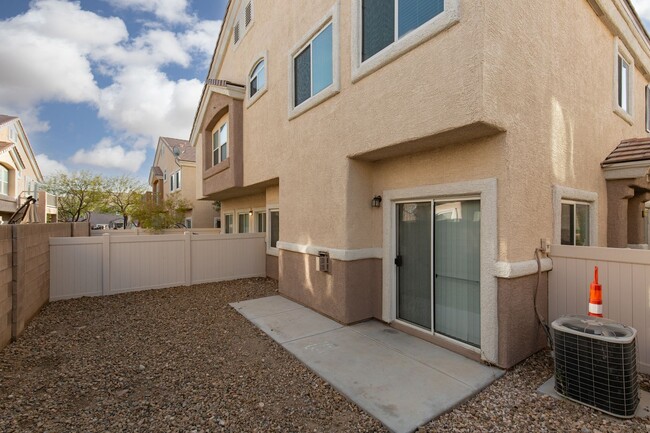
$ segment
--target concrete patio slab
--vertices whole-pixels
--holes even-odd
[[[340,392],[376,418],[393,432],[409,432],[466,400],[501,376],[503,371],[485,366],[374,321],[350,326],[343,326],[309,309],[277,296],[231,304],[238,311],[279,343]],[[262,306],[267,301],[273,306]]]
[[[639,389],[639,404],[635,413],[635,418],[650,419],[650,393],[643,390]],[[538,393],[560,400],[565,399],[563,400],[572,401],[567,399],[566,399],[555,390],[555,378],[553,376],[538,388]],[[578,403],[572,402],[578,404]]]

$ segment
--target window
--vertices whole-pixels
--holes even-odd
[[[238,233],[249,233],[250,214],[247,212],[244,213],[238,213]]]
[[[630,106],[630,81],[631,83],[630,74],[630,64],[620,54],[618,57],[618,106],[627,113],[631,113]]]
[[[261,233],[266,232],[266,212],[262,211],[260,212],[255,212],[255,230],[256,232]]]
[[[224,214],[224,219],[225,219],[223,228],[225,233],[228,234],[234,233],[234,229],[233,225],[234,217],[232,213],[228,213],[230,214]]]
[[[192,218],[186,218],[185,221],[185,227],[188,228],[192,228]]]
[[[213,132],[213,138],[212,155],[213,165],[216,165],[221,162],[228,158],[228,123],[223,123],[222,125],[217,127]]]
[[[164,171],[163,180],[166,181],[167,179],[167,170],[165,169]]]
[[[270,240],[269,244],[271,248],[277,248],[277,243],[279,239],[279,210],[270,210],[270,231],[269,240]]]
[[[266,79],[265,62],[263,58],[256,65],[250,75],[249,82],[249,97],[251,98],[257,94],[261,90],[265,88],[266,84]]]
[[[319,93],[333,83],[332,30],[332,24],[330,23],[324,28],[312,39],[307,44],[301,52],[294,57],[294,106],[298,106],[313,96]]]
[[[366,60],[396,41],[437,16],[444,11],[444,0],[362,0],[362,61]]]
[[[252,21],[253,17],[253,5],[251,0],[246,6],[245,9],[244,19],[245,23],[245,27],[248,28]]]
[[[646,111],[645,116],[646,132],[650,132],[650,85],[647,85],[645,89],[645,101]]]
[[[5,167],[1,165],[0,166],[0,194],[7,195],[8,195],[9,185],[9,170]]]
[[[561,245],[567,245],[586,246],[590,245],[590,223],[589,225],[590,213],[589,204],[585,203],[563,201],[561,212]]]
[[[181,189],[181,174],[180,170],[175,173],[176,181],[175,183],[177,191],[179,189]]]
[[[174,177],[172,173],[172,176],[170,178],[170,191],[173,192],[174,190]]]
[[[460,0],[352,0],[352,82],[357,81],[459,22],[460,18]]]

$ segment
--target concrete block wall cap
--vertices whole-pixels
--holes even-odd
[[[528,260],[530,261],[512,262],[496,262],[495,264],[494,275],[498,278],[504,278],[509,279],[522,277],[534,274],[538,272],[537,260]],[[553,261],[549,258],[542,258],[541,261],[542,272],[546,272],[552,270],[553,266]]]

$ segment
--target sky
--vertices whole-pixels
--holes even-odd
[[[61,170],[71,172],[83,169],[100,172],[107,175],[130,174],[146,181],[152,163],[158,138],[164,135],[187,140],[228,0],[0,0],[0,56],[3,60],[0,70],[0,114],[18,115],[22,120],[41,169],[46,176]],[[650,0],[631,0],[646,26],[650,29]]]
[[[159,136],[188,138],[228,0],[2,0],[0,11],[0,56],[3,60],[0,69],[0,114],[16,115],[21,118],[40,167],[46,176],[60,170],[71,172],[84,169],[109,175],[132,174],[143,180],[147,180]]]

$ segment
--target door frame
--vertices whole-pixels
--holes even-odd
[[[421,200],[444,201],[455,198],[462,199],[469,198],[480,199],[481,218],[480,235],[481,249],[480,253],[481,265],[481,334],[480,353],[483,360],[496,364],[498,360],[498,317],[497,298],[498,286],[495,274],[498,250],[497,229],[497,179],[487,179],[457,183],[421,186],[410,188],[383,191],[384,204],[383,209],[383,257],[382,308],[382,320],[389,323],[397,320],[397,271],[393,263],[397,253],[396,237],[397,233],[397,203]],[[447,337],[440,336],[463,348],[471,347],[474,351],[476,348]],[[422,331],[422,327],[412,327]],[[398,322],[404,324],[403,320]]]

